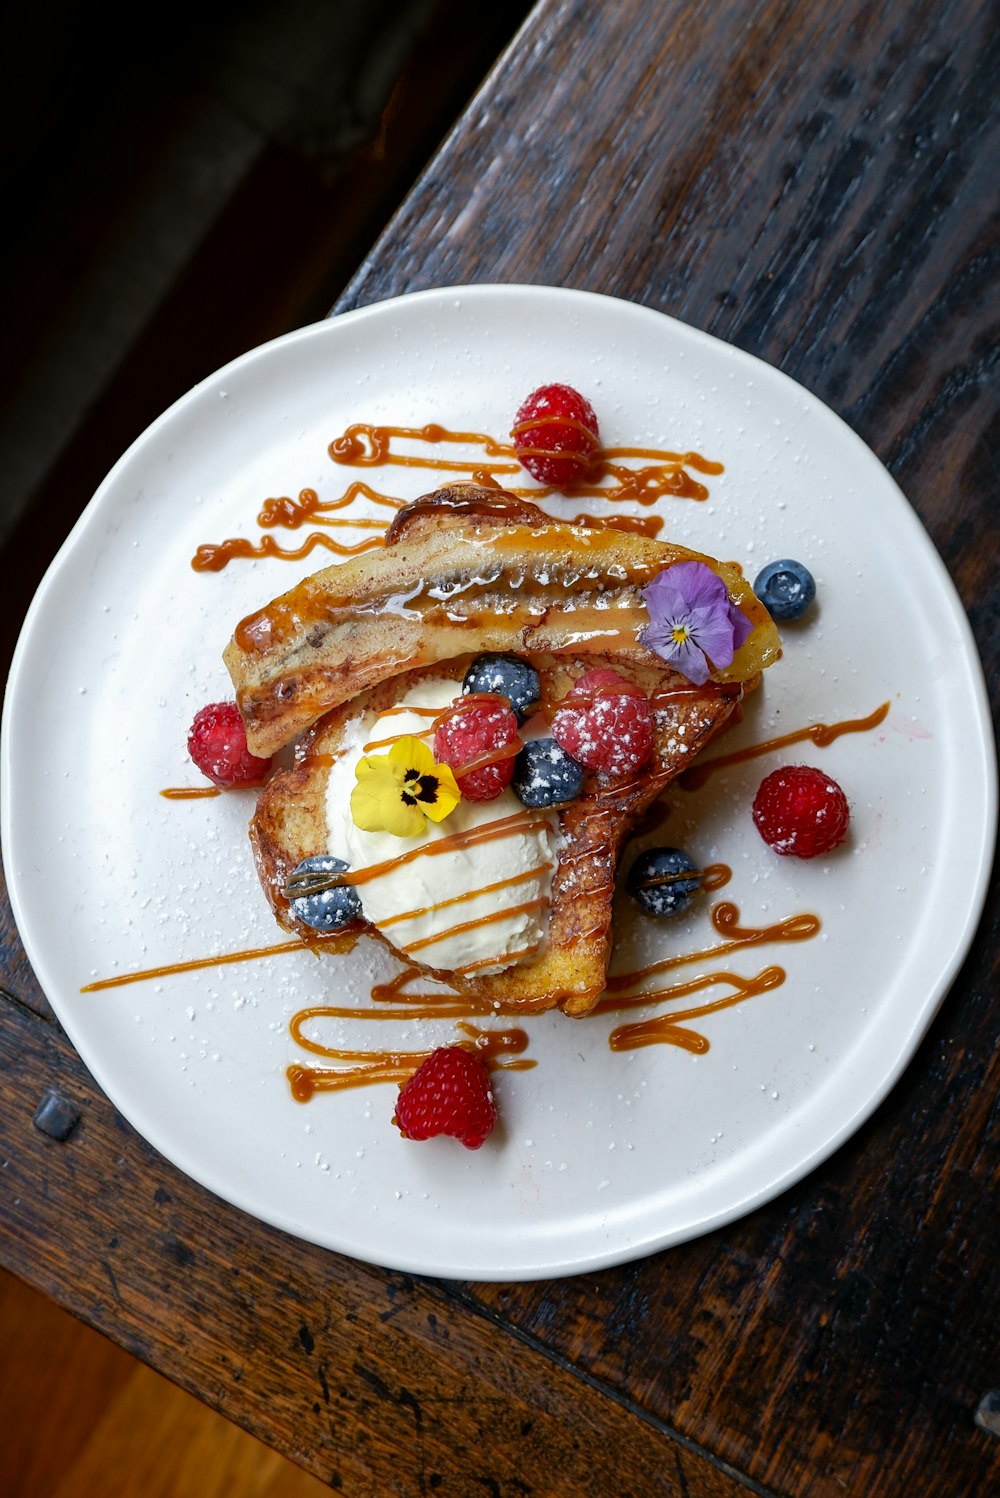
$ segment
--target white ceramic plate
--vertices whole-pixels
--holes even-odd
[[[533,287],[475,287],[428,292],[375,306],[296,333],[246,355],[181,399],[138,440],[104,482],[51,568],[28,616],[10,679],[3,724],[4,857],[18,926],[45,993],[94,1076],[136,1128],[170,1160],[220,1196],[297,1236],[385,1265],[429,1274],[503,1280],[570,1273],[636,1257],[711,1229],[766,1201],[819,1163],[871,1113],[913,1054],[965,953],[981,911],[996,819],[995,761],[978,658],[951,582],[905,499],[867,448],[814,397],[757,360],[645,308],[587,294]],[[723,964],[747,976],[774,962],[788,971],[783,987],[699,1022],[712,1047],[699,1057],[665,1045],[617,1055],[606,1044],[613,1017],[573,1023],[553,1014],[527,1022],[535,1070],[497,1076],[502,1129],[476,1154],[451,1141],[404,1142],[391,1123],[394,1090],[383,1085],[294,1103],[283,1073],[298,1058],[288,1019],[304,1003],[355,1002],[362,1016],[335,1031],[346,1044],[385,1046],[387,1029],[364,1018],[372,973],[389,962],[367,941],[348,960],[296,954],[80,994],[94,978],[263,945],[280,939],[253,872],[245,831],[251,795],[168,803],[159,790],[199,780],[186,758],[186,731],[197,707],[230,691],[219,655],[238,619],[329,559],[236,562],[220,573],[194,573],[188,562],[201,542],[256,535],[260,501],[314,486],[325,499],[343,491],[346,475],[326,458],[326,443],[356,419],[505,433],[521,397],[552,378],[581,386],[598,409],[604,442],[694,449],[726,465],[706,502],[668,501],[666,536],[744,565],[749,576],[774,556],[799,556],[817,575],[820,603],[812,619],[785,631],[786,648],[727,749],[813,722],[862,717],[888,699],[892,709],[880,729],[749,763],[675,799],[664,838],[735,870],[726,893],[751,925],[810,910],[823,921],[814,941],[751,950]],[[853,837],[835,856],[806,863],[775,857],[753,831],[748,808],[760,776],[780,761],[817,763],[841,782],[853,803]],[[654,927],[620,914],[624,956],[709,945],[708,902],[687,919]],[[401,468],[368,475],[408,497],[435,487],[429,474]],[[445,1022],[393,1036],[398,1045],[448,1042],[453,1032]]]

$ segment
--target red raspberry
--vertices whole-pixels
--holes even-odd
[[[587,476],[598,457],[600,445],[597,417],[589,402],[573,388],[562,384],[549,384],[536,389],[518,408],[511,434],[517,456],[524,467],[540,482],[558,488],[564,488]]]
[[[218,786],[225,788],[258,784],[265,778],[271,766],[271,759],[255,756],[248,750],[245,727],[235,702],[221,702],[204,706],[195,716],[188,737],[188,750],[196,766]]]
[[[502,793],[513,777],[517,750],[519,746],[517,718],[504,698],[487,694],[469,694],[455,711],[449,713],[437,728],[434,741],[434,759],[453,768],[461,795],[470,801],[490,801]],[[476,767],[462,773],[469,766]]]
[[[753,803],[752,812],[753,820],[764,841],[779,854],[807,859],[829,852],[844,840],[849,826],[849,806],[843,791],[835,781],[814,767],[799,765],[776,769],[762,781]]]
[[[615,778],[621,778],[642,768],[652,757],[654,745],[652,716],[647,697],[640,687],[624,679],[611,669],[591,670],[579,678],[553,718],[552,732],[559,745],[578,762]]]
[[[487,1068],[479,1056],[459,1046],[448,1046],[435,1050],[401,1087],[393,1120],[405,1139],[422,1140],[442,1134],[459,1139],[467,1148],[478,1149],[493,1130],[497,1115]]]

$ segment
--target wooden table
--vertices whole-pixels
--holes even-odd
[[[1000,1076],[992,1003],[999,946],[995,897],[957,982],[906,1075],[860,1133],[799,1186],[739,1223],[640,1263],[574,1279],[524,1285],[440,1283],[371,1268],[292,1240],[220,1203],[155,1155],[96,1088],[60,1031],[30,971],[4,901],[0,1065],[0,1258],[55,1300],[347,1494],[725,1496],[730,1495],[976,1495],[1000,1490],[1000,1367],[996,1364],[996,1138],[988,1133]],[[338,311],[414,289],[470,281],[530,281],[591,288],[659,308],[775,363],[841,413],[891,469],[934,539],[961,591],[993,685],[999,677],[991,519],[996,479],[997,33],[984,0],[827,5],[815,0],[719,0],[714,4],[542,0],[338,304]],[[82,1116],[63,1143],[32,1120],[50,1088]]]

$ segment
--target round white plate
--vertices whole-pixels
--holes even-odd
[[[50,569],[27,618],[6,693],[2,751],[4,855],[16,920],[42,987],[94,1077],[135,1127],[171,1161],[220,1196],[288,1232],[372,1262],[436,1275],[503,1280],[571,1273],[637,1257],[719,1226],[771,1198],[822,1160],[872,1112],[914,1052],[970,943],[983,902],[996,822],[995,760],[979,662],[953,585],[905,499],[868,449],[813,396],[759,361],[645,308],[584,293],[535,287],[490,286],[432,291],[373,306],[298,332],[245,355],[186,395],[132,446],[101,487]],[[752,949],[722,964],[747,976],[774,962],[788,971],[784,986],[697,1023],[711,1049],[699,1057],[665,1045],[622,1054],[607,1047],[614,1016],[573,1023],[556,1014],[526,1021],[536,1069],[495,1078],[503,1126],[478,1153],[450,1141],[405,1142],[392,1124],[394,1088],[379,1086],[293,1102],[284,1069],[302,1056],[289,1035],[289,1016],[308,1003],[357,1003],[361,1016],[327,1032],[347,1045],[386,1046],[391,1030],[364,1017],[373,972],[392,967],[370,941],[346,959],[298,953],[81,994],[82,985],[113,974],[264,945],[281,939],[256,880],[246,836],[252,793],[168,803],[160,789],[199,782],[185,750],[194,711],[231,692],[220,655],[238,619],[330,559],[237,561],[219,573],[196,573],[188,564],[199,543],[259,534],[254,518],[263,499],[312,487],[332,499],[356,476],[326,458],[327,442],[355,420],[505,433],[524,393],[554,378],[582,387],[598,410],[604,444],[693,449],[726,465],[705,502],[663,501],[667,536],[755,571],[773,557],[796,555],[817,575],[819,608],[785,633],[785,649],[725,749],[818,721],[857,718],[890,701],[884,725],[818,750],[807,744],[713,777],[700,793],[677,792],[663,839],[733,866],[729,897],[750,925],[814,911],[823,929],[813,941]],[[748,814],[756,784],[777,762],[817,763],[842,783],[854,807],[851,841],[831,857],[806,863],[776,857],[759,839]],[[712,941],[706,900],[687,919],[654,926],[619,912],[623,956],[699,949]],[[404,497],[435,488],[434,475],[401,467],[366,472]],[[448,1022],[391,1032],[401,1048],[449,1041]]]

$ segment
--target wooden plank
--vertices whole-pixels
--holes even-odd
[[[846,1493],[888,1498],[907,1492],[956,1495],[1000,1490],[1000,1442],[974,1426],[977,1405],[996,1381],[994,1311],[999,1293],[994,1240],[999,1152],[990,1128],[1000,1085],[1000,1061],[991,1042],[997,922],[982,931],[970,966],[971,992],[945,1009],[913,1065],[871,1122],[821,1170],[745,1221],[643,1263],[574,1281],[522,1286],[477,1285],[471,1296],[539,1343],[764,1484],[806,1498]]]
[[[986,1493],[1000,1486],[999,1443],[973,1417],[996,1376],[988,1317],[997,1300],[993,1201],[997,1161],[987,1132],[998,1080],[990,1007],[1000,946],[995,900],[953,994],[901,1084],[862,1132],[815,1176],[742,1223],[634,1266],[551,1285],[447,1287],[368,1269],[294,1243],[220,1206],[168,1168],[117,1119],[58,1036],[25,1009],[3,1005],[5,1254],[35,1281],[211,1403],[350,1492],[727,1492],[751,1488],[806,1496]],[[543,3],[338,304],[342,308],[434,284],[521,279],[589,287],[654,305],[770,359],[845,414],[896,474],[944,554],[972,615],[995,691],[998,664],[990,547],[996,420],[995,225],[997,39],[984,0],[872,8],[774,0],[591,7],[579,0]],[[62,1147],[33,1131],[29,1115],[50,1078],[81,1102],[84,1123]]]
[[[767,359],[820,395],[858,430],[896,475],[939,547],[969,608],[997,700],[997,608],[991,584],[996,415],[995,185],[998,155],[996,30],[987,4],[926,3],[876,9],[781,3],[592,7],[573,1],[543,5],[338,303],[337,311],[426,286],[475,281],[527,281],[584,287],[653,305]],[[567,1283],[475,1288],[470,1299],[761,1482],[797,1495],[989,1492],[1000,1485],[1000,1447],[973,1422],[992,1380],[993,1333],[979,1308],[996,1306],[995,1149],[986,1141],[998,1080],[990,997],[997,989],[998,924],[995,898],[958,985],[906,1077],[873,1120],[826,1168],[745,1222],[644,1263]]]
[[[536,1493],[551,1498],[648,1498],[735,1498],[749,1489],[734,1473],[573,1373],[481,1311],[473,1313],[444,1286],[358,1264],[288,1238],[223,1205],[159,1158],[111,1107],[60,1034],[24,1007],[0,1004],[0,1127],[4,1164],[0,1179],[2,1261],[46,1294],[335,1488],[356,1494],[465,1498],[480,1492],[511,1498]],[[77,1106],[82,1118],[66,1143],[58,1144],[32,1125],[41,1079]]]
[[[79,1494],[114,1491],[115,1498],[209,1498],[226,1498],[235,1491],[242,1498],[316,1498],[329,1489],[178,1388],[11,1275],[0,1270],[0,1324],[3,1328],[4,1357],[0,1362],[0,1393],[4,1438],[0,1445],[0,1490],[6,1498],[78,1498]]]
[[[27,957],[16,926],[8,895],[5,871],[0,864],[0,1002],[4,993],[16,996],[19,1002],[29,1007],[37,1014],[55,1023],[54,1014],[45,997]]]
[[[937,539],[963,534],[973,574],[981,580],[981,553],[968,531],[978,503],[958,480],[985,481],[980,441],[994,407],[997,303],[985,300],[996,275],[990,222],[1000,130],[994,105],[997,34],[985,0],[927,0],[904,7],[820,6],[777,0],[602,7],[571,0],[540,6],[503,67],[492,77],[336,305],[337,311],[425,287],[474,281],[531,282],[587,288],[651,305],[765,358],[813,390],[849,420],[895,473]],[[935,506],[942,483],[953,492]],[[588,123],[566,138],[573,119]]]
[[[45,54],[48,66],[12,83],[23,95],[8,117],[18,132],[9,158],[20,174],[17,223],[0,247],[0,264],[17,290],[6,324],[0,447],[7,482],[0,508],[0,536],[7,564],[0,630],[0,665],[5,674],[26,609],[55,551],[110,468],[146,427],[199,380],[248,349],[323,316],[530,4],[528,0],[497,0],[471,23],[461,0],[355,0],[335,8],[258,6],[252,18],[185,14],[154,54],[128,29],[93,43],[93,29],[80,13],[38,37],[32,8],[24,6],[25,56]]]
[[[0,1272],[0,1325],[3,1329],[4,1356],[0,1361],[0,1408],[3,1412],[3,1439],[0,1443],[0,1490],[9,1498],[30,1494],[47,1496],[62,1470],[75,1462],[103,1408],[122,1390],[137,1364],[119,1348],[81,1326],[44,1298],[33,1293],[11,1276]],[[53,1464],[53,1450],[58,1451],[58,1464]]]

